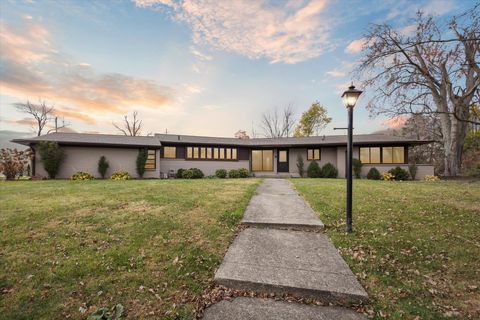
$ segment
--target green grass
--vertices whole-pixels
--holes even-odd
[[[345,180],[335,179],[292,179],[293,183],[317,212],[327,227],[326,231],[369,294],[376,318],[403,319],[455,319],[480,318],[480,182],[441,181],[437,182],[395,182],[354,180],[353,207],[353,234],[345,234]]]
[[[196,304],[204,289],[211,284],[214,271],[221,261],[245,208],[259,181],[254,179],[222,180],[198,180],[66,181],[36,181],[0,182],[0,314],[2,319],[82,319],[99,307],[110,307],[118,303],[124,304],[128,318],[194,318]],[[80,306],[89,310],[83,314],[79,310]]]

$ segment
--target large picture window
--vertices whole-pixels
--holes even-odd
[[[186,148],[186,159],[205,159],[212,160],[210,159],[219,160],[238,160],[238,152],[237,148],[210,147],[197,147],[193,146]]]
[[[165,146],[163,150],[164,151],[163,156],[165,158],[176,158],[176,147],[172,146]]]
[[[252,150],[252,171],[273,171],[273,150]]]
[[[151,149],[153,150],[148,150],[147,161],[146,159],[145,165],[145,169],[148,170],[155,170],[156,168],[156,150]]]
[[[360,161],[365,164],[401,164],[405,163],[405,148],[402,146],[398,147],[360,147]]]

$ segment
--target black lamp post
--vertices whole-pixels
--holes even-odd
[[[348,110],[348,131],[347,154],[347,193],[346,216],[346,221],[347,225],[346,230],[348,233],[352,232],[352,171],[353,147],[352,149],[353,141],[353,109],[362,91],[356,90],[353,84],[342,94],[342,99],[345,106]]]

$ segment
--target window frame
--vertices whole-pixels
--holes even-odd
[[[186,150],[184,158],[186,160],[197,160],[220,161],[238,161],[239,152],[237,147],[226,147],[198,145],[191,145],[185,147]]]
[[[170,159],[176,159],[177,157],[177,151],[176,146],[163,146],[163,158]],[[172,149],[173,147],[173,157],[171,156],[166,156],[166,151],[165,149],[167,148]]]
[[[359,158],[362,163],[368,165],[376,165],[380,164],[389,165],[401,165],[408,164],[408,158],[407,154],[408,146],[402,145],[385,145],[379,146],[359,146]],[[371,148],[379,148],[379,162],[372,162],[372,155]],[[396,161],[395,154],[395,148],[402,148],[403,162]],[[384,149],[391,149],[391,162],[384,162],[385,154]],[[362,161],[361,157],[362,149],[368,149],[368,157],[369,161],[367,162]]]
[[[251,164],[251,171],[254,172],[273,172],[275,169],[275,154],[274,149],[252,149],[251,152],[252,163]],[[253,168],[253,156],[254,152],[261,152],[261,160],[262,158],[261,170],[258,170]],[[271,152],[271,169],[265,169],[265,158],[264,153],[266,152]]]
[[[144,168],[147,171],[155,171],[157,168],[156,163],[157,165],[157,150],[155,149],[147,149],[147,159],[145,163]],[[153,166],[154,167],[149,167],[147,166],[151,163],[153,163]],[[151,157],[153,154],[153,159]],[[152,161],[153,160],[153,162]]]

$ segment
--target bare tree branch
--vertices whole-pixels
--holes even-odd
[[[119,125],[114,122],[112,123],[115,128],[121,132],[126,136],[139,136],[141,133],[142,124],[142,120],[137,119],[139,113],[135,110],[132,114],[132,120],[130,121],[127,114],[126,116],[125,114],[124,119],[121,125]]]
[[[48,133],[55,132],[59,129],[65,128],[71,124],[67,123],[63,118],[61,126],[57,126],[54,106],[47,106],[44,100],[38,104],[33,104],[28,101],[25,103],[15,103],[14,105],[17,110],[28,115],[32,117],[35,122],[35,127],[31,128],[36,132],[37,136],[40,136],[45,129],[45,128],[51,121],[55,121],[55,126],[51,129],[46,132]]]

